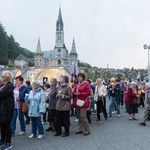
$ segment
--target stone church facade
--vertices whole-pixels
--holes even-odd
[[[15,76],[20,75],[24,75],[22,76],[26,79],[24,80],[30,80],[31,82],[31,83],[36,80],[43,82],[43,78],[47,78],[47,79],[49,83],[50,78],[55,78],[59,79],[61,75],[66,75],[70,76],[71,70],[75,62],[77,66],[78,59],[78,55],[76,51],[76,48],[74,38],[73,39],[71,51],[69,52],[65,45],[64,38],[64,24],[62,19],[61,8],[59,8],[58,18],[56,22],[56,37],[54,49],[50,51],[50,56],[49,54],[48,58],[45,58],[41,48],[40,38],[38,38],[38,41],[35,55],[34,62],[34,67],[30,67],[26,69],[17,69],[15,75]],[[78,68],[78,66],[75,67]]]

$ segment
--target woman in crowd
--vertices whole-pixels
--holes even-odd
[[[58,85],[57,87],[57,82],[56,78],[51,78],[50,81],[50,87],[48,97],[48,101],[49,105],[48,110],[48,117],[49,127],[45,130],[48,131],[54,131],[55,119],[56,108],[55,110],[57,99],[56,100],[57,91]]]
[[[131,85],[128,89],[127,91],[126,104],[127,113],[129,114],[129,120],[138,120],[135,118],[135,114],[138,113],[138,108],[137,99],[138,97],[136,84],[133,80],[131,83]]]
[[[146,121],[150,120],[150,82],[149,82],[147,83],[146,84],[145,100],[144,102],[145,108],[145,110],[143,120],[143,122],[139,123],[140,125],[145,126],[146,126]]]
[[[28,92],[30,92],[32,89],[31,85],[29,80],[28,80],[26,81],[25,81]],[[28,116],[28,112],[26,112],[24,113],[26,120],[26,124],[29,124],[30,122],[30,117]]]
[[[43,120],[42,124],[44,124],[47,120],[47,113],[49,105],[47,101],[50,88],[50,84],[48,83],[47,82],[44,86],[44,94],[46,105],[46,111],[47,112],[43,113]]]
[[[25,102],[25,96],[28,92],[27,88],[23,83],[24,80],[22,76],[17,76],[16,79],[16,85],[14,89],[14,95],[15,101],[14,103],[15,107],[12,121],[11,122],[12,135],[14,136],[16,128],[16,124],[17,116],[19,116],[20,125],[21,131],[20,130],[19,135],[21,135],[25,134],[26,131],[26,127],[24,117],[24,113],[22,112],[21,105],[22,102]]]
[[[11,136],[12,132],[10,127],[11,123],[11,119],[13,118],[14,106],[13,88],[13,84],[11,82],[13,77],[11,72],[7,71],[3,71],[2,74],[2,79],[1,77],[2,83],[0,87],[0,119],[1,133],[1,137],[0,146],[2,146],[1,150],[2,149],[4,150],[12,148],[11,141]]]
[[[57,99],[56,108],[56,119],[55,126],[56,132],[55,136],[58,136],[62,134],[62,136],[63,137],[69,136],[69,123],[70,125],[69,117],[70,107],[72,95],[72,90],[70,86],[68,84],[69,82],[69,78],[66,76],[62,76],[60,80],[60,87],[58,89]],[[61,128],[63,125],[65,130],[64,134],[63,135],[61,129]]]
[[[41,114],[42,116],[44,112],[45,114],[46,109],[45,104],[44,93],[41,87],[40,86],[40,82],[38,81],[34,81],[33,84],[33,90],[31,90],[26,101],[29,105],[29,107],[28,114],[30,118],[31,116],[32,127],[31,136],[30,134],[29,139],[31,139],[35,137],[36,137],[37,127],[38,129],[39,134],[37,138],[41,139],[42,138],[46,135],[44,135],[44,130],[41,120]]]
[[[90,130],[88,122],[86,117],[87,109],[89,108],[90,102],[89,98],[90,94],[90,86],[88,82],[86,81],[85,80],[85,75],[83,73],[79,73],[78,76],[78,83],[75,87],[73,91],[73,96],[75,96],[74,105],[75,109],[76,107],[77,114],[79,118],[79,128],[77,132],[75,133],[78,134],[83,133],[84,135],[88,135],[90,134]],[[76,101],[77,103],[77,99],[80,99],[86,102],[85,103],[82,107],[77,106]]]

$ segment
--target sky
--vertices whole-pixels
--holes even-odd
[[[143,45],[145,44],[150,45],[150,10],[149,8],[150,4],[150,0],[0,0],[0,21],[5,28],[8,35],[12,34],[17,42],[21,45],[20,46],[28,49],[34,52],[36,51],[38,36],[40,37],[42,51],[54,49],[55,43],[56,22],[58,17],[59,6],[61,6],[62,17],[64,24],[64,41],[67,48],[70,52],[72,44],[73,38],[74,37],[76,46],[76,50],[79,56],[79,60],[89,63],[92,66],[96,66],[100,68],[112,68],[121,69],[125,68],[146,69],[148,64],[148,50],[144,50]]]

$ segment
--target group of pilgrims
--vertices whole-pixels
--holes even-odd
[[[70,126],[71,122],[70,116],[75,116],[78,121],[78,128],[74,134],[82,134],[85,136],[91,134],[90,128],[89,124],[93,122],[91,120],[92,114],[96,116],[96,121],[100,121],[103,114],[105,120],[114,115],[114,112],[116,112],[118,118],[121,117],[120,110],[121,107],[125,107],[126,113],[128,113],[128,118],[130,121],[137,120],[135,114],[138,113],[138,107],[140,106],[145,107],[143,122],[138,123],[142,126],[146,126],[146,121],[150,119],[150,82],[143,81],[137,85],[135,80],[130,82],[127,80],[123,81],[118,79],[112,78],[106,82],[103,79],[99,78],[93,83],[89,78],[87,81],[84,73],[80,73],[73,76],[73,82],[70,84],[68,76],[61,76],[59,81],[55,78],[51,78],[49,82],[42,85],[40,81],[36,80],[31,85],[29,80],[25,81],[21,75],[15,78],[15,84],[12,84],[13,74],[9,71],[3,71],[2,75],[0,79],[0,124],[1,136],[0,145],[2,150],[7,150],[12,148],[11,139],[13,137],[16,135],[16,122],[18,117],[20,124],[20,131],[17,135],[25,135],[26,131],[26,125],[31,124],[31,134],[27,137],[30,139],[36,138],[41,139],[45,137],[45,131],[54,131],[54,136],[59,136],[66,137],[70,135]],[[43,124],[48,122],[48,128],[44,129]],[[25,112],[23,108],[24,105],[28,108]],[[106,102],[110,104],[106,108]]]

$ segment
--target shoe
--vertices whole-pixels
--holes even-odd
[[[60,136],[62,134],[60,133],[56,133],[55,136]]]
[[[84,132],[82,131],[79,131],[75,132],[75,134],[80,134]]]
[[[74,120],[77,121],[78,121],[78,119]]]
[[[26,133],[24,131],[20,131],[18,135],[24,135]]]
[[[69,135],[69,133],[65,133],[61,136],[64,137],[70,136]]]
[[[84,135],[85,135],[85,136],[90,134],[90,131],[86,131],[82,134]]]
[[[33,134],[32,134],[27,138],[31,139],[37,137]]]
[[[110,115],[108,115],[108,117],[113,117]]]
[[[11,143],[4,143],[4,144],[1,149],[2,150],[8,150],[12,148],[12,147]]]
[[[36,138],[41,139],[45,137],[45,135],[40,135]]]
[[[49,127],[44,131],[53,131],[53,127]]]
[[[134,119],[130,118],[128,119],[131,121]]]
[[[120,117],[120,115],[116,115],[119,117]]]
[[[100,119],[95,120],[98,121],[100,121]]]
[[[146,123],[144,122],[142,122],[138,124],[141,124],[139,125],[146,126]]]
[[[26,125],[30,124],[30,121],[26,121]]]
[[[45,124],[47,122],[42,122],[42,124]]]
[[[138,120],[135,118],[133,118],[133,120]]]

